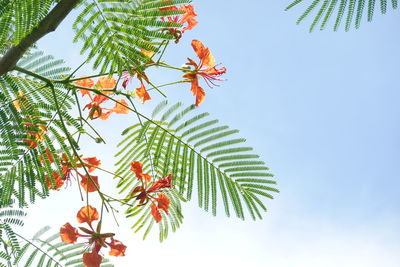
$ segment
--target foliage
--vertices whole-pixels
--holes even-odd
[[[226,72],[226,67],[219,67],[209,48],[197,39],[190,42],[200,62],[191,60],[183,67],[172,66],[164,61],[164,52],[197,24],[195,10],[188,0],[0,0],[0,112],[0,247],[0,267],[15,264],[27,266],[108,266],[100,253],[101,248],[110,247],[110,256],[124,256],[126,247],[121,241],[114,239],[114,233],[102,231],[102,218],[121,207],[115,207],[116,201],[126,212],[126,216],[133,219],[133,232],[143,229],[145,238],[155,224],[159,225],[160,241],[164,240],[170,231],[176,231],[183,221],[182,204],[196,195],[200,207],[216,216],[218,208],[223,206],[227,217],[233,213],[243,220],[248,212],[252,219],[262,218],[261,211],[266,211],[263,197],[273,199],[273,193],[279,192],[269,170],[256,154],[251,153],[252,148],[244,146],[245,139],[234,137],[239,132],[219,125],[217,120],[208,120],[208,112],[198,112],[197,108],[205,99],[205,90],[199,85],[202,80],[210,87]],[[86,224],[77,228],[68,223],[61,226],[58,234],[47,235],[49,227],[44,228],[28,240],[15,232],[12,226],[22,226],[24,213],[15,207],[27,207],[39,198],[47,198],[51,191],[63,190],[62,184],[76,182],[86,203],[77,213],[77,222]],[[109,119],[110,114],[130,114],[139,122],[123,131],[124,139],[120,142],[116,172],[101,168],[101,160],[94,156],[81,155],[81,136],[86,135],[99,145],[105,141],[90,121]],[[73,8],[77,13],[72,26],[75,32],[74,41],[82,45],[81,52],[86,58],[76,70],[70,70],[62,60],[58,60],[38,50],[35,42],[55,29]],[[187,84],[196,99],[195,104],[182,109],[182,102],[170,106],[166,100],[157,105],[151,118],[143,114],[135,105],[136,100],[143,102],[151,100],[150,89],[166,98],[162,88],[180,83]],[[179,80],[157,86],[147,74],[151,68],[173,70],[179,73]],[[118,187],[122,196],[111,196],[100,184],[95,172],[107,172],[119,180]],[[76,78],[76,73],[91,60],[95,73]],[[94,207],[92,193],[98,196],[101,202],[99,211]],[[140,87],[130,91],[129,84],[133,81],[140,82]]]
[[[344,24],[345,31],[349,31],[352,25],[357,29],[359,28],[363,19],[363,16],[367,16],[367,21],[371,22],[376,9],[380,10],[381,14],[386,14],[388,9],[397,9],[398,4],[398,0],[391,0],[389,4],[387,0],[331,0],[314,0],[310,1],[300,0],[295,0],[287,6],[285,10],[291,9],[300,4],[308,2],[305,10],[295,23],[299,24],[311,14],[314,12],[314,17],[310,26],[309,31],[312,32],[320,24],[320,30],[324,30],[330,21],[334,21],[333,27],[334,31],[338,30],[341,24]]]

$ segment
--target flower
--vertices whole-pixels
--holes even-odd
[[[83,79],[75,81],[74,83],[76,86],[88,88],[92,88],[94,84],[94,81],[92,79],[86,78],[87,79]],[[81,89],[80,91],[83,97],[85,95],[90,95],[90,92],[87,90]]]
[[[100,187],[99,183],[98,182],[98,176],[96,176],[90,175],[90,179],[88,175],[83,175],[82,177],[81,175],[81,180],[80,184],[85,191],[88,192],[92,192],[97,191]]]
[[[111,243],[107,243],[111,249],[109,252],[109,255],[112,256],[125,256],[125,251],[127,247],[121,242],[115,239],[111,238]]]
[[[131,169],[135,174],[141,183],[141,185],[135,187],[129,195],[139,201],[138,206],[142,206],[147,204],[147,203],[151,202],[151,214],[157,223],[162,220],[162,216],[159,210],[163,210],[167,215],[169,208],[170,204],[170,200],[162,191],[163,189],[172,188],[172,183],[171,185],[173,175],[169,174],[167,177],[163,178],[151,183],[151,176],[143,173],[143,163],[134,160],[131,164]]]
[[[199,86],[199,77],[202,77],[206,82],[209,87],[215,86],[214,81],[222,81],[218,77],[226,72],[226,67],[217,68],[215,63],[215,59],[211,53],[211,51],[198,40],[192,40],[191,44],[195,52],[200,60],[199,64],[195,63],[192,59],[188,58],[189,62],[186,64],[194,67],[194,70],[191,70],[182,76],[190,80],[188,81],[191,82],[191,89],[192,93],[196,96],[195,106],[199,106],[205,99],[205,92],[203,88]]]
[[[99,219],[99,215],[97,210],[93,207],[89,205],[83,207],[78,211],[77,215],[77,219],[79,223],[83,223],[85,222],[89,224],[90,226],[91,222],[92,222]]]
[[[82,110],[89,109],[89,118],[93,120],[99,118],[103,120],[108,119],[111,113],[124,114],[129,113],[128,105],[125,100],[122,99],[118,100],[113,108],[107,108],[99,106],[110,99],[107,96],[102,94],[94,94],[94,98],[88,90],[81,90],[82,94],[81,96],[88,95],[91,101],[90,103],[86,104]],[[111,82],[109,79],[100,81],[100,78],[96,85],[98,87],[105,88],[109,87],[115,83],[115,79],[111,77],[112,78]],[[101,77],[104,78],[111,78],[109,77]],[[82,91],[86,91],[84,94]]]
[[[78,232],[79,231],[70,224],[71,223],[65,223],[60,229],[60,236],[63,242],[66,243],[74,243],[76,242],[78,237],[81,236]]]
[[[173,35],[175,38],[175,42],[178,43],[183,34],[186,30],[190,30],[194,28],[198,23],[198,22],[195,18],[197,15],[194,10],[194,6],[190,5],[183,5],[179,7],[175,6],[170,6],[162,8],[160,8],[160,10],[165,11],[182,11],[183,13],[182,15],[168,16],[167,17],[168,22],[172,22],[180,24],[185,27],[180,29],[172,28],[165,29],[167,30],[169,34]],[[165,18],[162,17],[161,20],[165,22]],[[170,0],[164,0],[164,2],[170,2]]]
[[[89,205],[80,209],[77,215],[78,222],[83,223],[83,222],[87,223],[90,229],[83,227],[78,227],[84,234],[80,234],[77,229],[72,226],[68,223],[64,224],[60,229],[60,235],[63,242],[68,243],[75,243],[79,237],[87,238],[87,244],[91,247],[91,251],[84,253],[82,258],[85,266],[90,267],[99,267],[102,261],[102,256],[99,254],[102,247],[110,247],[109,255],[114,256],[124,256],[127,247],[121,242],[113,238],[114,233],[100,233],[101,225],[101,221],[97,224],[96,231],[91,223],[95,220],[98,220],[98,213],[96,209]],[[112,241],[107,242],[108,237]]]

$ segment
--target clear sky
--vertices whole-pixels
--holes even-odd
[[[400,266],[400,218],[399,191],[400,143],[399,68],[400,56],[398,31],[400,24],[398,11],[389,10],[387,15],[375,14],[374,23],[364,22],[359,30],[334,32],[330,30],[308,34],[308,23],[296,27],[295,22],[303,8],[298,8],[289,12],[282,11],[289,1],[234,0],[194,1],[200,24],[192,31],[187,31],[178,46],[169,47],[168,61],[179,66],[189,57],[195,57],[189,43],[193,39],[202,40],[212,51],[217,61],[228,68],[227,80],[218,87],[206,90],[206,101],[199,107],[230,127],[239,129],[241,134],[269,166],[282,192],[267,203],[269,209],[264,220],[255,222],[226,218],[222,213],[216,217],[198,209],[196,202],[185,204],[183,226],[165,242],[160,244],[155,236],[141,242],[141,236],[128,231],[133,222],[122,222],[118,230],[110,220],[109,227],[116,231],[118,239],[128,245],[127,256],[118,260],[117,266],[137,266],[161,264],[166,267],[200,266],[309,267],[331,266],[390,267]],[[79,202],[77,188],[73,187],[54,193],[50,201],[42,201],[32,207],[26,232],[31,232],[46,224],[53,226],[55,231],[67,221],[76,225],[74,218],[76,212],[84,203]],[[58,31],[49,35],[39,43],[39,47],[58,58],[62,58],[74,69],[84,60],[79,54],[79,44],[72,45],[71,18],[63,23]],[[111,146],[120,140],[119,131],[136,122],[132,114],[127,119],[116,116],[108,121],[96,122]],[[84,156],[96,155],[103,160],[103,167],[112,168],[115,148],[99,146],[88,142],[82,145]],[[169,98],[191,104],[194,100],[189,91],[189,85],[167,88]],[[156,81],[174,81],[180,75],[168,73],[150,77]],[[113,187],[112,178],[99,173],[102,188]],[[150,110],[156,100],[152,102],[142,106],[142,111]],[[89,68],[85,68],[81,75],[94,73]]]

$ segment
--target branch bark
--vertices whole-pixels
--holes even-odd
[[[30,47],[40,39],[49,33],[55,31],[59,25],[72,10],[75,6],[80,0],[61,0],[47,15],[30,34],[23,38],[19,44],[10,48],[0,60],[0,76],[14,69],[17,63],[27,50]]]

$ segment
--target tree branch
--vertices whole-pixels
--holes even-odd
[[[32,32],[22,39],[20,43],[10,48],[0,60],[0,76],[14,69],[17,63],[29,47],[30,47],[40,39],[47,34],[56,30],[59,25],[71,11],[80,0],[61,0],[47,15],[38,25],[37,27],[32,30]]]

